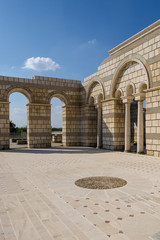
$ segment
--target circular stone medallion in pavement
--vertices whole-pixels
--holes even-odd
[[[99,176],[95,176],[97,177],[89,177],[80,179],[75,182],[76,185],[83,188],[92,189],[107,189],[118,188],[123,186],[127,184],[127,180],[126,182],[124,179],[113,177]]]

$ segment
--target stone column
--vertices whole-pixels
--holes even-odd
[[[126,102],[128,103],[125,103],[125,151],[130,151],[130,139],[131,135],[130,120],[130,102]]]
[[[97,117],[97,148],[101,148],[102,146],[102,108],[101,104],[98,104],[97,111],[98,116]]]
[[[9,102],[0,102],[0,150],[7,149],[9,149],[9,138],[10,130],[9,113]]]
[[[145,93],[140,93],[135,95],[135,100],[139,101],[138,102],[138,116],[137,133],[137,153],[143,153],[144,151],[144,127],[143,110],[143,101],[145,98]]]
[[[27,105],[27,125],[28,147],[33,148],[42,148],[51,147],[51,105],[49,104],[42,104],[34,103],[30,103],[28,104]]]
[[[129,96],[124,98],[123,99],[123,103],[125,103],[125,151],[128,152],[130,151],[131,133],[131,128],[130,113],[130,105],[133,100],[133,97]]]

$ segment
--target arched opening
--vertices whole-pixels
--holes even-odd
[[[22,148],[27,147],[28,141],[29,140],[27,134],[28,123],[27,114],[27,108],[26,106],[29,101],[25,95],[16,90],[12,90],[9,94],[8,98],[9,98],[10,105],[9,109],[10,127],[10,140],[9,142],[10,148]]]
[[[130,151],[133,152],[137,152],[137,131],[138,115],[138,103],[134,98],[132,103],[131,101],[130,108],[130,127],[131,125],[130,129],[131,127],[130,132],[131,130],[130,137],[130,144],[131,146]]]
[[[141,83],[138,88],[137,93],[135,93],[134,86],[135,85],[130,84],[126,87],[126,91],[125,110],[125,151],[129,151],[133,152],[144,153],[146,152],[146,126],[145,122],[146,116],[146,110],[145,91],[147,88],[147,84],[145,83]]]
[[[90,82],[88,86],[86,98],[86,102],[89,103],[90,103],[89,100],[90,102],[91,93],[96,91],[98,94],[101,93],[102,93],[103,99],[105,98],[105,91],[102,81],[100,77],[94,77]],[[94,93],[93,94],[94,96]]]
[[[89,104],[92,105],[94,105],[95,101],[93,96],[91,96],[89,100]]]
[[[145,91],[150,85],[150,81],[149,74],[148,70],[142,61],[137,59],[130,56],[129,58],[127,57],[118,67],[113,79],[112,83],[111,92],[111,96],[115,97],[118,99],[122,99],[124,110],[125,115],[124,120],[124,147],[125,151],[132,151],[140,153],[145,152],[145,140],[146,136],[145,117],[145,112],[146,112],[144,107],[145,103]],[[117,102],[120,103],[120,101]]]
[[[130,55],[129,55],[122,60],[118,66],[115,72],[111,85],[110,97],[114,97],[117,85],[120,78],[123,78],[124,74],[126,77],[126,79],[124,79],[126,82],[127,78],[129,81],[131,78],[137,82],[137,85],[140,81],[140,80],[139,76],[141,75],[143,79],[144,73],[145,75],[145,80],[147,83],[147,88],[153,87],[152,86],[152,78],[151,71],[149,65],[146,61],[141,55],[137,54],[132,54]],[[135,65],[135,68],[132,68],[133,65]],[[134,74],[134,79],[133,77],[132,73]],[[138,74],[138,71],[141,71],[141,73],[139,72]],[[135,73],[136,71],[137,73],[137,74]],[[134,71],[131,70],[133,69]],[[128,72],[127,70],[128,68]],[[118,87],[119,89],[119,86]]]
[[[116,94],[115,92],[115,96],[117,99],[121,99],[123,96],[122,90],[121,89],[117,89]]]
[[[88,129],[86,133],[87,137],[85,140],[85,145],[88,146],[100,148],[103,144],[102,143],[102,118],[102,99],[103,101],[105,97],[105,93],[103,84],[100,78],[98,77],[94,77],[90,82],[87,88],[86,102],[87,104],[86,112],[87,116],[91,116],[86,118],[85,124],[88,125]]]
[[[88,118],[88,122],[86,123],[88,126],[87,132],[88,130],[88,136],[86,140],[86,145],[92,147],[97,147],[97,129],[98,131],[97,124],[98,119],[97,116],[98,116],[97,111],[98,113],[97,108],[97,103],[96,96],[93,96],[91,95],[88,100],[89,104],[87,111]]]
[[[53,95],[53,97],[51,99],[51,125],[52,131],[51,146],[53,147],[57,146],[56,147],[60,146],[65,145],[65,137],[66,129],[65,112],[65,108],[64,108],[66,104],[64,98],[58,95]]]
[[[89,145],[90,146],[100,148],[104,147],[103,146],[103,125],[102,108],[103,94],[101,93],[99,93],[97,97],[95,94],[94,96],[94,92],[92,92],[93,95],[90,95],[88,102],[89,102],[89,107],[88,109],[90,117],[88,124],[89,128],[89,134],[91,137],[91,141]]]

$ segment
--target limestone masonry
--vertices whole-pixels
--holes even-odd
[[[85,79],[82,86],[81,81],[52,78],[36,76],[31,79],[27,79],[10,77],[0,76],[0,149],[9,149],[9,95],[14,92],[19,92],[25,95],[28,101],[27,108],[27,127],[28,147],[33,148],[42,148],[51,146],[51,106],[50,102],[52,97],[58,97],[63,103],[63,144],[67,146],[85,146],[102,147],[109,150],[121,150],[130,151],[132,145],[137,144],[137,152],[142,153],[146,150],[147,154],[156,156],[160,156],[160,19],[153,24],[119,45],[113,49],[109,51],[110,56],[104,60],[98,68],[98,71]],[[146,103],[146,110],[144,107],[144,100]]]

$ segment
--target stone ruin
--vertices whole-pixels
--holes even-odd
[[[63,103],[62,109],[63,121],[63,145],[68,146],[84,146],[102,148],[110,150],[118,150],[131,151],[131,142],[137,144],[137,152],[142,154],[145,150],[148,155],[160,156],[160,19],[148,27],[109,51],[109,57],[104,60],[98,68],[98,71],[85,79],[83,85],[80,81],[37,76],[30,79],[12,77],[0,76],[0,149],[9,149],[9,134],[10,130],[9,119],[9,97],[12,92],[19,92],[24,94],[27,99],[27,139],[29,148],[42,148],[51,147],[51,101],[52,97],[58,97]],[[146,105],[144,108],[144,100]]]

